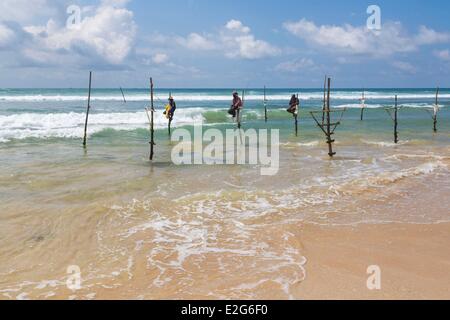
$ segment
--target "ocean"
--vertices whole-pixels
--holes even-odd
[[[359,120],[362,89],[331,89],[331,109],[346,111],[334,137],[336,156],[330,160],[324,135],[312,119],[310,112],[321,110],[323,97],[322,89],[266,89],[268,122],[264,122],[263,89],[246,89],[242,125],[243,129],[280,129],[280,169],[276,176],[261,176],[258,165],[174,165],[171,161],[171,151],[175,144],[168,135],[167,122],[162,113],[170,92],[178,103],[172,127],[191,129],[201,120],[205,126],[223,131],[237,127],[227,114],[233,89],[156,89],[155,94],[155,160],[149,161],[149,126],[145,109],[150,103],[149,89],[124,89],[126,104],[118,89],[93,89],[88,131],[88,146],[85,150],[82,145],[87,98],[87,89],[0,89],[0,261],[0,299],[55,298],[73,299],[116,298],[149,299],[195,298],[294,298],[292,288],[302,283],[307,276],[307,256],[299,239],[304,224],[333,226],[388,223],[429,224],[450,222],[450,107],[450,89],[441,89],[439,96],[438,131],[433,133],[433,122],[427,110],[434,106],[435,89],[365,89],[366,107],[363,121]],[[294,118],[285,111],[291,94],[298,94],[301,102],[298,138],[294,133]],[[399,144],[394,144],[393,123],[385,108],[393,106],[395,94],[399,100]],[[76,290],[68,288],[67,282],[72,274],[67,271],[71,265],[81,269],[82,287]]]

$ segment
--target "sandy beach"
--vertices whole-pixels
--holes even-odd
[[[308,261],[306,265],[307,275],[306,279],[295,291],[296,298],[303,299],[439,299],[449,300],[450,296],[450,250],[448,246],[450,242],[450,223],[430,225],[413,225],[397,224],[375,225],[361,225],[353,227],[321,227],[310,225],[303,225],[302,241]],[[368,290],[366,284],[368,276],[365,271],[370,264],[379,265],[382,273],[382,290]]]
[[[299,234],[298,244],[302,251],[308,258],[305,264],[305,279],[291,285],[292,300],[376,300],[380,299],[397,300],[413,299],[418,300],[427,299],[448,300],[450,296],[450,274],[450,251],[448,247],[450,240],[450,223],[428,225],[394,224],[345,226],[321,226],[306,224],[299,226]],[[142,256],[132,269],[133,278],[121,277],[124,282],[121,286],[107,285],[97,288],[95,295],[88,295],[83,299],[143,299],[145,294],[150,294],[155,299],[212,299],[208,294],[188,294],[178,291],[176,286],[158,295],[150,292],[149,286],[159,274],[150,270]],[[286,298],[276,283],[268,282],[260,286],[252,299],[260,299],[277,300]],[[368,265],[378,265],[381,269],[381,290],[369,290],[366,285],[368,276],[366,272]],[[54,299],[76,298],[70,290],[62,289],[57,295],[47,298]],[[198,275],[196,281],[205,288],[209,287],[204,280],[220,282],[219,278],[215,277]],[[214,269],[214,258],[204,265]],[[247,295],[243,294],[234,298],[245,299]],[[137,292],[144,294],[135,296]],[[223,286],[228,286],[224,281]]]

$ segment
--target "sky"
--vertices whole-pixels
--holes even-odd
[[[276,88],[321,88],[325,74],[331,76],[335,87],[345,88],[418,87],[449,87],[450,65],[450,1],[386,0],[307,1],[297,0],[162,0],[0,0],[0,88],[78,88],[86,86],[89,70],[94,71],[94,87],[146,88],[149,76],[153,76],[156,86],[167,88],[255,88],[264,86]]]

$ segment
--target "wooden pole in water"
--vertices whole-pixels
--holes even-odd
[[[434,105],[433,116],[433,131],[436,132],[437,132],[437,115],[439,108],[439,86],[436,91],[435,106]]]
[[[330,98],[331,82],[331,78],[328,78],[327,100],[326,107],[326,120],[327,124],[326,125],[327,138],[327,142],[329,149],[329,153],[327,154],[331,157],[332,157],[337,153],[334,153],[332,148],[332,144],[334,141],[331,137],[333,133],[332,134],[331,127],[330,108]]]
[[[88,122],[90,107],[91,92],[92,76],[92,71],[90,71],[89,79],[89,83],[88,100],[87,107],[85,124],[84,131],[83,146],[86,147],[87,143],[87,130]]]
[[[361,102],[361,115],[360,119],[362,122],[364,117],[365,101],[365,90],[363,90]]]
[[[173,116],[171,115],[169,115],[169,120],[168,129],[169,137],[171,134],[171,124],[173,120]]]
[[[169,119],[168,126],[168,131],[170,137],[171,134],[171,125],[173,118],[173,117],[170,112],[170,110],[167,110],[165,111],[170,113],[168,115]],[[172,98],[171,92],[169,92],[169,100],[170,98],[171,96]]]
[[[238,129],[241,129],[241,111],[244,105],[245,99],[245,91],[242,91],[242,106],[237,109],[237,123]]]
[[[154,156],[154,144],[155,146],[154,139],[154,111],[155,113],[154,106],[154,86],[152,78],[150,78],[150,82],[151,100],[151,109],[150,128],[150,132],[151,136],[150,143],[150,161],[152,161]]]
[[[267,108],[266,90],[266,86],[264,86],[264,100],[265,116],[265,121],[267,124],[268,119]]]
[[[298,100],[299,95],[297,93],[297,99],[298,105],[297,103],[295,114],[294,112],[295,124],[295,134],[297,138],[298,135],[298,120],[299,106],[300,108],[299,103],[299,98]]]
[[[124,93],[122,87],[120,87],[120,90],[122,94],[124,103],[128,102],[126,101]]]
[[[398,136],[398,98],[396,94],[395,98],[395,102],[394,117],[394,141],[396,145],[399,141]]]
[[[331,123],[331,113],[336,111],[331,111],[330,104],[331,80],[331,78],[328,78],[328,89],[323,92],[325,92],[324,97],[324,106],[322,111],[314,111],[310,112],[310,113],[317,125],[322,131],[325,135],[327,140],[328,148],[328,154],[331,158],[336,154],[333,150],[332,144],[336,141],[332,139],[332,137],[336,129],[340,124],[346,110],[346,108],[343,109],[340,119],[336,123]],[[314,115],[322,112],[322,122]]]
[[[171,126],[172,120],[173,120],[171,116],[169,115],[168,131],[170,137],[171,133]]]
[[[325,76],[323,91],[324,97],[323,95],[323,100],[322,117],[322,125],[324,124],[325,120],[326,101],[326,90],[327,76]]]

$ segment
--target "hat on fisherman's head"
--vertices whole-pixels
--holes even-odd
[[[168,101],[174,100],[174,99],[171,95],[168,100],[170,100]]]

